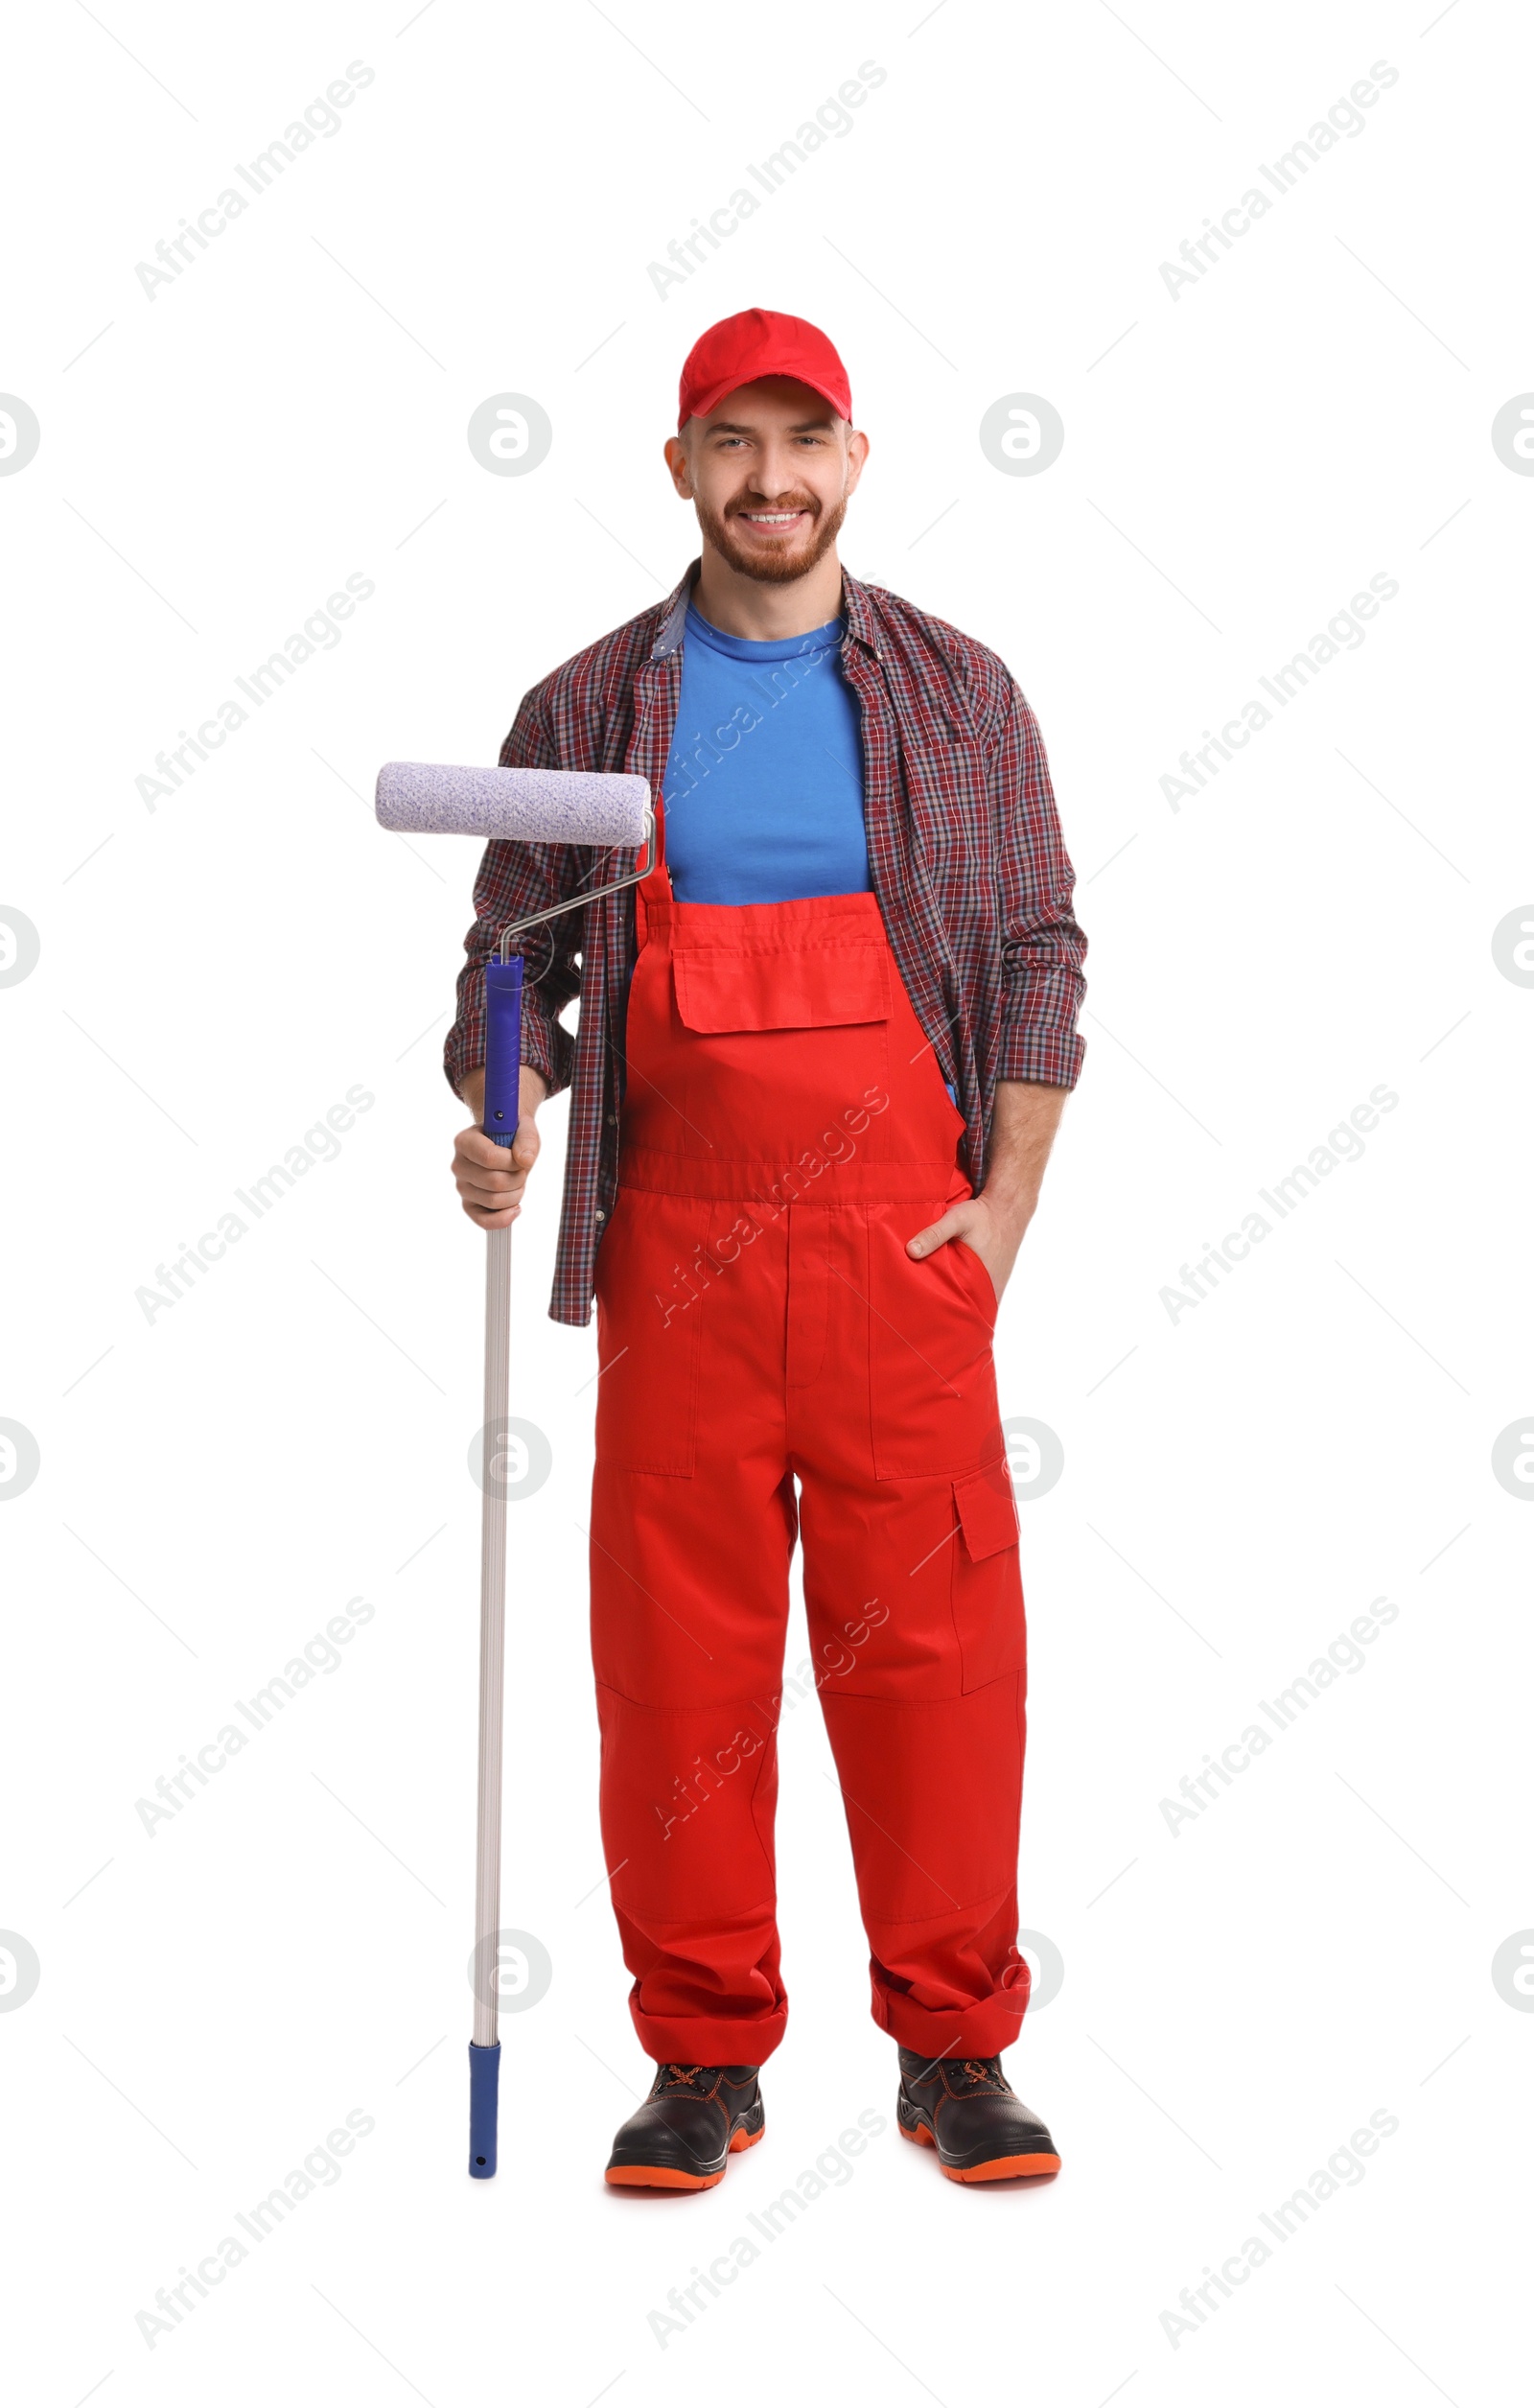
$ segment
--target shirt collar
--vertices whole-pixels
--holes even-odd
[[[701,557],[691,563],[662,608],[662,621],[650,656],[652,660],[662,659],[681,648],[688,601],[701,569]]]
[[[692,562],[663,606],[661,623],[650,656],[653,661],[665,658],[682,647],[686,611],[701,570],[701,558]],[[843,615],[847,622],[847,637],[873,653],[877,650],[875,627],[868,589],[843,569]]]
[[[846,620],[848,636],[871,652],[877,653],[877,634],[868,588],[844,569],[843,575],[843,614]]]

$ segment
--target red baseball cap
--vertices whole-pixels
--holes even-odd
[[[753,308],[717,322],[699,339],[688,355],[681,373],[679,433],[690,417],[708,415],[730,391],[767,377],[791,378],[807,386],[828,403],[842,419],[850,420],[850,393],[847,371],[832,342],[819,328],[798,316]]]

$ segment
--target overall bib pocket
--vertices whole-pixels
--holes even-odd
[[[839,947],[787,947],[758,951],[709,946],[682,947],[672,955],[678,1010],[686,1026],[708,1033],[837,1026],[889,1018],[889,980],[885,948],[868,941]]]
[[[873,943],[850,941],[843,945],[755,949],[683,945],[673,954],[674,995],[687,1060],[683,1147],[696,1158],[789,1165],[817,1142],[826,1123],[860,1101],[866,1089],[888,1093],[890,974],[887,950]],[[806,1045],[808,1031],[837,1031],[834,1045]]]

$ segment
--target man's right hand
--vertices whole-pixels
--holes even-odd
[[[514,1145],[505,1148],[487,1136],[482,1130],[484,1076],[482,1068],[465,1075],[462,1093],[476,1119],[455,1137],[453,1169],[464,1211],[476,1226],[486,1230],[506,1227],[520,1215],[523,1188],[540,1148],[535,1112],[548,1091],[540,1073],[523,1064],[520,1075],[519,1120]]]

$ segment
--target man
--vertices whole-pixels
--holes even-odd
[[[1027,1676],[1016,1517],[996,1401],[990,1335],[1082,1047],[1075,1032],[1084,951],[1040,738],[1025,699],[995,654],[840,567],[836,538],[869,454],[837,351],[805,320],[751,309],[709,329],[684,365],[678,433],[664,448],[676,494],[695,506],[703,552],[673,595],[556,669],[523,699],[501,765],[641,773],[661,798],[657,862],[639,888],[557,920],[529,944],[519,1133],[509,1156],[482,1135],[482,964],[505,923],[615,874],[610,853],[490,843],[445,1068],[476,1119],[456,1139],[455,1175],[466,1212],[484,1229],[515,1220],[538,1149],[537,1106],[566,1083],[573,1088],[552,1318],[585,1324],[595,1289],[599,1354],[591,1559],[593,1644],[601,1733],[601,1820],[637,2032],[658,2069],[649,2098],[618,2132],[606,2176],[616,2185],[705,2188],[765,2129],[757,2074],[785,2029],[774,1897],[773,1826],[790,1555],[801,1527],[813,1675],[839,1771],[871,1955],[873,2016],[899,2046],[898,2128],[963,2182],[1058,2170],[1053,2140],[1000,2069],[1028,2000],[1015,1895]],[[557,1017],[580,994],[578,1036]]]

